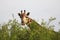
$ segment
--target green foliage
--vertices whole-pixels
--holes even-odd
[[[2,29],[0,29],[0,40],[59,40],[60,38],[60,32],[55,32],[54,30],[50,30],[45,27],[42,27],[42,25],[39,25],[34,19],[32,23],[28,25],[28,26],[31,28],[27,30],[27,29],[21,27],[20,23],[18,23],[18,22],[15,18],[14,20],[10,20],[8,23],[1,26],[0,27],[2,27]],[[45,24],[44,23],[44,25],[45,25]]]

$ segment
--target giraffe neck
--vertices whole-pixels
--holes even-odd
[[[31,30],[36,29],[40,29],[38,28],[42,26],[39,24],[34,20],[31,20],[33,21],[29,24],[26,25],[29,26]]]

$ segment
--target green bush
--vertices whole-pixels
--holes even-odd
[[[30,30],[28,30],[24,28],[21,27],[20,23],[18,23],[18,22],[15,18],[14,20],[10,20],[7,24],[4,24],[1,26],[0,27],[2,27],[2,29],[0,29],[0,40],[60,40],[60,33],[56,32],[53,30],[49,30],[48,28],[44,27],[40,26],[42,27],[38,27],[37,24],[34,23],[34,20],[33,22],[30,26]],[[8,27],[9,27],[9,28],[8,29]]]

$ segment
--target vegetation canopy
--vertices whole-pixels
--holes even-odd
[[[38,25],[34,23],[37,21],[33,21],[32,25],[31,23],[30,26],[30,30],[25,29],[27,28],[22,28],[20,24],[21,23],[17,23],[19,22],[15,19],[11,20],[6,24],[1,25],[3,26],[0,25],[1,29],[0,27],[0,40],[60,40],[60,32],[55,32],[55,31],[48,28],[46,28],[44,24],[40,24],[42,25],[40,27],[36,26]],[[44,26],[43,27],[43,25],[44,25]]]

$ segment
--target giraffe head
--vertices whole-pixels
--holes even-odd
[[[27,14],[25,9],[23,13],[22,9],[21,11],[22,12],[17,14],[20,16],[21,20],[21,24],[24,25],[30,23],[31,23],[32,19],[28,17],[30,13],[28,11]]]

